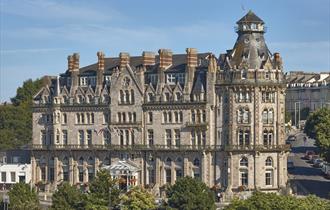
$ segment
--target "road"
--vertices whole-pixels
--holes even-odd
[[[301,132],[296,133],[297,140],[292,142],[291,141],[292,150],[287,160],[293,160],[295,167],[288,170],[289,174],[289,178],[294,190],[296,194],[301,195],[315,194],[320,197],[329,199],[330,187],[330,180],[326,179],[323,175],[321,169],[313,167],[302,158],[307,150],[312,150],[317,151],[317,148],[314,146],[315,140],[309,138],[305,143],[303,139],[305,135]]]

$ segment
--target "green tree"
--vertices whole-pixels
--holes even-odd
[[[122,208],[120,209],[127,210],[151,210],[156,208],[154,196],[145,190],[139,187],[134,187],[129,191],[121,196]]]
[[[16,96],[11,99],[13,104],[0,105],[0,149],[12,149],[27,144],[31,142],[32,132],[32,99],[33,95],[37,93],[40,88],[46,83],[46,79],[38,79],[33,82],[31,79],[24,82],[22,87],[19,87],[17,90]]]
[[[109,205],[109,197],[110,199],[110,204],[112,208],[116,208],[120,204],[120,200],[119,196],[120,194],[120,190],[118,189],[116,180],[112,179],[108,171],[104,170],[100,170],[95,178],[90,184],[89,189],[90,193],[88,195],[88,202],[87,209],[99,209],[103,208],[107,209]]]
[[[245,200],[234,199],[229,205],[225,207],[225,210],[236,210],[240,209],[245,210],[269,210],[273,209],[290,210],[294,209],[297,210],[315,210],[313,209],[323,210],[330,209],[330,202],[311,195],[304,198],[298,198],[291,196],[278,195],[275,193],[267,193],[255,192],[251,197]]]
[[[314,138],[316,141],[316,145],[320,148],[321,152],[321,154],[328,160],[326,161],[330,161],[330,109],[328,108],[322,108],[315,112],[310,115],[307,120],[305,126],[304,131],[310,138]]]
[[[80,190],[66,182],[64,182],[58,187],[57,191],[53,194],[52,199],[52,204],[51,209],[56,210],[60,210],[64,209],[69,210],[81,210],[85,209],[86,203],[86,197]]]
[[[286,110],[285,115],[285,123],[288,123],[292,118],[292,113],[291,112],[287,112]]]
[[[36,210],[40,209],[39,206],[39,202],[37,194],[34,189],[31,189],[29,185],[24,183],[18,183],[13,186],[13,188],[9,191],[10,205],[10,209],[15,210],[29,209],[30,210]]]
[[[176,181],[174,185],[169,187],[166,191],[168,202],[169,207],[176,209],[185,210],[210,210],[215,209],[214,195],[206,185],[206,184],[197,179],[190,177],[185,177]]]

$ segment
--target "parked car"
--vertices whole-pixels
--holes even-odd
[[[312,150],[307,150],[304,157],[305,159],[310,160],[311,159],[314,154],[315,156],[315,152]]]
[[[325,178],[330,179],[330,171],[329,171],[325,174]]]
[[[287,163],[287,169],[292,169],[296,166],[294,166],[294,162],[292,160],[288,160]]]
[[[296,136],[294,135],[290,135],[287,140],[290,141],[295,141],[296,140]]]
[[[321,170],[324,174],[328,174],[326,173],[330,172],[330,163],[328,163],[324,162],[324,163]]]
[[[321,168],[323,164],[323,160],[319,159],[314,159],[313,163],[313,167],[320,168]]]
[[[307,162],[313,164],[314,162],[314,160],[319,159],[319,155],[312,155],[310,156],[309,157],[309,158]]]

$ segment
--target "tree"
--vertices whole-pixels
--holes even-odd
[[[39,206],[39,202],[37,194],[34,189],[31,189],[29,185],[24,183],[18,183],[13,186],[13,188],[9,191],[10,205],[10,209],[15,210],[27,209],[32,210],[36,210],[40,209]]]
[[[291,121],[292,117],[292,113],[291,112],[287,112],[286,110],[285,115],[285,123],[287,123]]]
[[[122,208],[120,209],[127,210],[151,210],[156,208],[154,196],[145,190],[139,187],[134,187],[129,191],[121,196],[122,206]]]
[[[310,115],[307,120],[306,123],[304,131],[310,138],[314,138],[316,141],[316,145],[320,148],[321,152],[321,154],[328,160],[326,161],[330,161],[330,109],[328,108],[322,108],[315,112]]]
[[[42,86],[46,83],[46,79],[38,79],[33,82],[31,79],[24,82],[22,87],[19,87],[17,90],[16,96],[11,99],[13,104],[0,105],[0,149],[12,149],[27,144],[31,142],[32,132],[32,98]]]
[[[174,185],[169,187],[166,192],[168,199],[168,205],[173,208],[183,210],[210,210],[215,209],[214,195],[206,185],[206,184],[197,179],[190,177],[185,177],[176,181]]]
[[[69,183],[64,182],[58,187],[57,191],[53,194],[52,199],[52,204],[51,209],[56,210],[60,210],[64,209],[69,210],[84,210],[86,205],[86,199],[85,195],[83,195],[81,191],[75,187],[70,185]]]
[[[323,210],[330,209],[330,202],[311,195],[304,198],[298,198],[291,196],[278,195],[275,193],[268,193],[254,192],[252,196],[246,200],[234,199],[231,204],[225,207],[225,210],[249,209],[254,210],[265,209],[269,210],[274,209],[289,210],[293,209],[298,210],[315,210],[313,209]]]
[[[116,208],[120,204],[120,200],[119,196],[120,194],[120,190],[118,189],[116,180],[112,179],[108,171],[104,170],[100,170],[95,178],[90,184],[89,189],[90,193],[88,195],[88,208],[86,209],[100,209],[104,207],[105,207],[106,210],[109,205],[109,196],[110,198],[110,204],[112,208]]]

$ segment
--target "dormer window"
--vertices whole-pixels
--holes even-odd
[[[175,74],[168,74],[166,75],[167,77],[167,83],[170,84],[175,84],[176,80]]]
[[[251,27],[252,30],[256,30],[257,28],[257,26],[254,22],[253,24],[252,22]]]
[[[87,86],[87,77],[80,77],[80,86]]]
[[[149,83],[150,83],[154,85],[157,83],[157,78],[158,80],[157,74],[149,74]]]
[[[177,80],[180,84],[184,84],[185,80],[185,76],[184,73],[180,73],[179,75],[178,73],[178,77]]]
[[[164,101],[170,101],[170,95],[167,91],[164,95]]]

